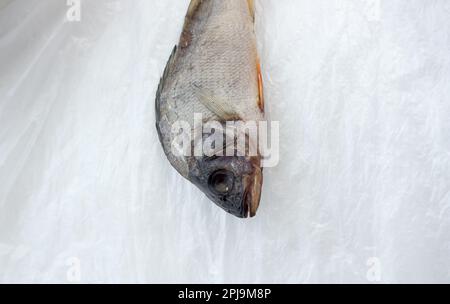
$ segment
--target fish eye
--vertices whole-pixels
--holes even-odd
[[[224,195],[228,193],[232,190],[234,182],[234,176],[232,172],[224,170],[218,170],[211,174],[208,181],[208,185],[211,191],[216,194],[220,195]]]

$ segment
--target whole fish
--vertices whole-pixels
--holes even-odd
[[[254,0],[191,0],[179,43],[174,49],[168,62],[158,88],[156,100],[156,128],[165,153],[172,166],[183,176],[204,192],[209,199],[229,213],[241,218],[255,215],[259,205],[263,178],[259,151],[254,155],[235,154],[226,156],[203,156],[179,155],[173,152],[174,133],[172,128],[175,123],[182,121],[193,123],[195,113],[201,114],[203,122],[217,121],[224,125],[229,121],[244,122],[254,121],[259,122],[264,120],[263,86],[254,30]],[[222,151],[228,145],[224,142],[221,147]],[[200,141],[205,140],[203,133]],[[194,138],[191,146],[195,145]]]

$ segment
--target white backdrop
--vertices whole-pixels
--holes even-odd
[[[450,282],[450,0],[257,0],[257,30],[266,86],[266,103],[270,119],[281,122],[281,161],[278,167],[265,170],[265,185],[259,213],[255,219],[241,220],[225,214],[171,168],[160,147],[154,125],[154,97],[159,80],[171,50],[179,36],[188,0],[82,0],[80,22],[68,22],[66,0],[0,0],[0,282],[186,282],[237,283],[388,282]]]

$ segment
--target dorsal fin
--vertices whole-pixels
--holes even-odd
[[[155,109],[156,111],[156,121],[159,122],[160,118],[160,114],[161,94],[164,89],[168,76],[170,73],[174,64],[177,50],[177,46],[176,45],[173,49],[171,54],[169,58],[162,76],[159,83],[156,95]]]

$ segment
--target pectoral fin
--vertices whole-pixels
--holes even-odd
[[[193,83],[195,89],[195,93],[200,102],[209,110],[217,116],[223,121],[234,121],[241,120],[239,115],[232,106],[232,105],[223,98],[215,94],[211,90],[207,89]]]

